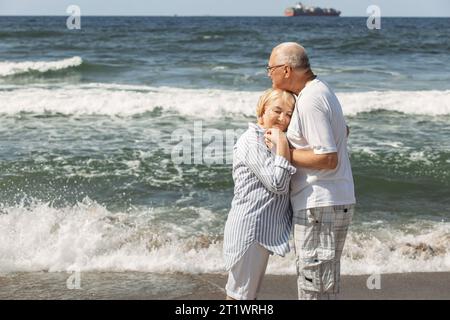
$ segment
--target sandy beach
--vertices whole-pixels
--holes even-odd
[[[43,273],[21,273],[5,274],[0,276],[0,299],[96,299],[103,300],[107,299],[166,300],[223,300],[226,274],[160,274],[133,272],[111,273],[101,273],[95,272],[79,273],[77,283],[74,274],[64,273]],[[450,299],[450,272],[437,272],[435,273],[419,273],[385,274],[380,275],[379,289],[368,289],[367,284],[368,275],[342,276],[341,292],[340,300],[398,300],[409,299],[413,300],[444,299]],[[295,275],[267,275],[263,281],[259,300],[296,300],[296,288]]]

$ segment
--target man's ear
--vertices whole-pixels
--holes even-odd
[[[284,76],[285,78],[289,78],[292,71],[291,68],[286,66],[284,69],[284,74],[285,72]]]

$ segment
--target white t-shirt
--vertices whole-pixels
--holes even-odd
[[[296,149],[312,149],[315,154],[338,153],[338,165],[334,170],[326,169],[317,170],[298,167],[296,174],[291,177],[291,202],[294,210],[299,210],[311,208],[355,203],[354,186],[351,167],[347,147],[347,134],[346,125],[341,106],[336,96],[327,84],[318,77],[307,84],[297,97],[296,107],[287,132],[287,137],[292,147]]]

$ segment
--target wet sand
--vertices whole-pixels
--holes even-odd
[[[39,273],[22,273],[0,274],[0,299],[104,299],[169,300],[222,300],[225,294],[223,288],[226,281],[226,274],[161,274],[134,272],[107,273],[97,272],[89,272],[77,274],[37,272]],[[380,283],[371,282],[375,288],[371,290],[367,287],[368,275],[356,276],[342,276],[340,299],[345,300],[359,299],[364,300],[397,300],[408,299],[417,300],[440,299],[450,299],[450,272],[434,272],[430,273],[416,273],[384,274],[380,275]],[[263,282],[259,298],[261,300],[295,300],[297,296],[296,277],[292,275],[267,275]],[[376,288],[379,283],[379,289]]]

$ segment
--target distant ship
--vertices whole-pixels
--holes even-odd
[[[293,7],[290,7],[286,8],[284,12],[285,16],[339,16],[341,13],[341,11],[331,8],[326,8],[312,7],[304,5],[300,2]]]

